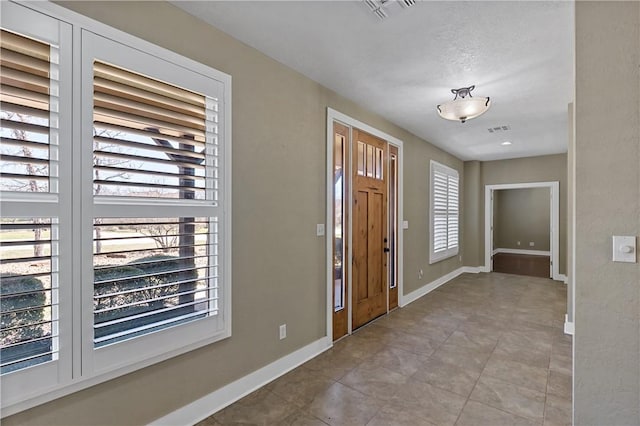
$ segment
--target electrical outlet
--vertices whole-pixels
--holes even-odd
[[[532,247],[536,246],[535,245],[535,243],[533,242],[529,242],[529,246]]]
[[[521,242],[519,241],[517,241],[517,246],[520,246],[521,244]]]
[[[316,235],[319,236],[324,236],[325,234],[325,225],[323,224],[317,224],[316,231]]]
[[[419,269],[418,274],[418,279],[421,280],[422,280],[423,276],[424,273],[422,269]]]
[[[284,324],[279,326],[279,336],[280,340],[284,339],[287,337],[287,333],[286,324]]]

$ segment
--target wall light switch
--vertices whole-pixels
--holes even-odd
[[[317,224],[316,235],[319,236],[324,236],[325,234],[325,225],[323,224]]]
[[[408,229],[409,227],[409,222],[405,220],[406,221],[403,221],[402,225],[403,229]]]
[[[621,262],[636,263],[636,236],[613,236],[613,262]]]

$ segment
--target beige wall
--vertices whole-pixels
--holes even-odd
[[[574,314],[573,299],[575,280],[574,274],[575,268],[575,246],[574,242],[575,228],[575,154],[574,119],[574,103],[568,104],[568,133],[569,137],[567,159],[567,186],[568,190],[567,199],[567,221],[566,223],[567,229],[567,320],[570,324],[574,322]]]
[[[576,157],[576,246],[574,366],[574,419],[576,425],[640,425],[640,264],[613,263],[611,235],[640,235],[640,2],[604,2],[577,1],[576,6],[576,81],[575,114]]]
[[[465,232],[478,235],[481,243],[470,247],[465,246],[465,266],[484,266],[484,185],[523,183],[547,181],[558,181],[560,188],[560,228],[559,237],[560,241],[559,266],[559,273],[566,274],[566,263],[567,241],[566,231],[567,227],[567,154],[562,154],[555,155],[481,162],[479,168],[480,185],[476,185],[466,188],[467,194],[465,200],[479,199],[479,208],[475,210],[471,208],[465,210],[464,223]],[[475,167],[469,162],[465,162],[465,172]],[[477,197],[468,193],[472,191],[478,191]]]
[[[4,425],[31,424],[67,425],[144,424],[175,410],[281,357],[322,337],[325,333],[326,317],[325,248],[324,239],[315,236],[316,224],[325,222],[325,144],[326,108],[331,107],[392,135],[404,141],[404,219],[409,221],[409,230],[404,232],[404,292],[407,293],[463,265],[458,256],[429,266],[427,224],[429,161],[433,159],[458,170],[463,180],[463,162],[351,102],[167,3],[141,2],[68,2],[64,6],[230,74],[233,81],[233,336],[225,340],[4,419]],[[278,341],[278,324],[288,323],[288,338]],[[424,270],[424,277],[418,281],[419,269]]]
[[[550,251],[550,188],[524,188],[522,189],[515,189],[499,190],[494,192],[494,248],[502,248],[546,251]],[[534,243],[533,247],[529,246],[530,241]]]
[[[466,161],[464,164],[464,182],[463,186],[464,192],[463,196],[464,206],[462,221],[464,233],[464,239],[462,243],[464,257],[463,258],[465,265],[470,266],[478,266],[483,263],[478,259],[478,255],[481,251],[484,244],[481,234],[484,225],[480,211],[481,204],[483,195],[482,190],[481,173],[482,163],[478,161]]]

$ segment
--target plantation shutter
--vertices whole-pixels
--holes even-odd
[[[56,176],[57,158],[58,66],[58,52],[56,47],[3,29],[0,38],[0,91],[1,113],[0,190],[18,192],[57,192]]]
[[[217,233],[217,219],[204,217],[182,218],[141,218],[131,219],[102,218],[94,220],[94,233],[107,237],[94,238],[94,345],[99,347],[218,313]],[[153,229],[160,229],[163,233],[155,233]]]
[[[95,206],[93,250],[94,293],[93,297],[94,347],[100,348],[171,327],[218,315],[219,306],[218,239],[218,130],[218,100],[100,60],[93,62],[93,190]],[[149,208],[148,199],[157,199],[154,210]]]
[[[1,316],[0,347],[0,370],[3,374],[55,359],[58,351],[55,339],[58,335],[57,306],[57,276],[55,267],[57,263],[57,229],[50,219],[29,219],[3,218],[0,224],[1,247],[3,254],[0,264],[2,272],[0,276],[0,308]]]
[[[447,250],[454,250],[458,248],[459,220],[459,187],[458,176],[449,175],[447,178],[448,183],[447,206]]]
[[[457,171],[438,163],[431,161],[431,213],[430,217],[431,221],[431,238],[430,261],[432,263],[454,255],[458,253],[459,243],[459,180]]]
[[[58,359],[58,264],[57,217],[37,217],[53,210],[37,204],[41,195],[57,193],[58,129],[58,47],[2,28],[0,36],[0,190],[5,198],[11,192],[20,192],[34,202],[27,215],[14,216],[16,210],[9,200],[3,204],[4,211],[0,223],[0,371],[4,374]]]
[[[439,253],[447,250],[448,246],[448,176],[444,173],[434,169],[432,175],[433,197],[433,249],[434,253]]]
[[[215,138],[218,104],[217,100],[103,62],[95,61],[94,68],[94,195],[211,200],[215,198],[215,167],[216,147],[211,142],[207,145],[207,131]]]

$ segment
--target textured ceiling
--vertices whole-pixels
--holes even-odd
[[[181,1],[174,4],[271,57],[383,116],[420,137],[465,160],[486,160],[532,156],[566,152],[568,131],[567,106],[573,99],[573,1],[499,1],[495,2],[419,1],[411,8],[392,7],[388,18],[380,22],[362,1],[243,1],[187,2]],[[463,124],[444,120],[437,115],[435,105],[453,98],[449,89],[476,84],[475,96],[491,96],[492,106],[486,114]],[[511,130],[491,133],[486,129],[509,124]],[[506,140],[513,143],[509,146],[500,145]]]

